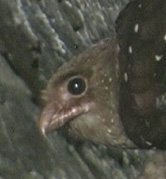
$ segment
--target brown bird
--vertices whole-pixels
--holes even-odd
[[[46,101],[46,105],[39,120],[39,127],[43,134],[54,129],[61,128],[66,131],[67,135],[77,140],[88,140],[96,143],[100,143],[108,145],[133,147],[135,144],[142,148],[151,148],[156,147],[162,149],[166,149],[166,22],[166,18],[165,14],[166,6],[166,1],[160,0],[139,0],[131,2],[118,18],[117,25],[117,29],[118,43],[115,36],[104,40],[89,49],[62,66],[49,81],[44,97]],[[120,53],[119,48],[118,44],[120,44]]]
[[[75,57],[70,61],[66,63],[61,67],[58,70],[49,81],[43,97],[46,101],[46,105],[42,112],[38,123],[39,127],[43,134],[57,128],[61,128],[71,137],[78,141],[86,140],[111,146],[124,146],[133,147],[134,145],[126,135],[123,128],[118,112],[119,104],[119,65],[118,54],[119,48],[115,38],[108,38],[110,39],[105,39],[79,55]]]

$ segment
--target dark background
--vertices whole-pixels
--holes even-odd
[[[164,152],[149,150],[131,150],[115,151],[104,146],[97,146],[87,143],[80,146],[78,150],[55,132],[50,134],[46,140],[41,136],[36,127],[36,123],[39,113],[39,101],[40,91],[44,88],[47,81],[60,65],[75,55],[86,49],[92,44],[97,42],[105,37],[109,37],[113,32],[115,27],[115,22],[119,14],[129,1],[127,0],[49,0],[0,0],[0,178],[13,179],[17,178],[26,179],[51,179],[55,178],[78,179],[94,179],[98,178],[115,179],[131,179],[135,178],[144,179],[158,178],[157,171],[160,175],[165,177],[166,168],[163,166],[166,165]]]

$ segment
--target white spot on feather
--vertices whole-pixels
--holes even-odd
[[[105,86],[105,90],[108,90],[109,89],[108,86]]]
[[[155,55],[155,60],[158,62],[162,59],[163,55]]]
[[[129,46],[128,51],[131,55],[133,51],[132,46]]]
[[[139,3],[138,8],[142,8],[142,4],[140,4]]]
[[[164,36],[164,40],[166,41],[166,33]]]
[[[110,76],[109,80],[110,84],[112,82],[112,78]]]
[[[128,80],[128,75],[125,71],[124,76],[125,82],[129,81]]]
[[[144,142],[149,146],[152,146],[152,143],[148,141]]]
[[[139,24],[137,24],[139,23],[135,24],[134,28],[134,32],[137,33],[138,33],[139,28]]]
[[[113,124],[114,123],[114,119],[111,119],[111,123]]]
[[[110,133],[113,131],[110,129],[107,130],[109,134]]]

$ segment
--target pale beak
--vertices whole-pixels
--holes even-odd
[[[46,133],[52,129],[53,129],[52,122],[54,117],[55,111],[55,106],[52,104],[48,104],[43,110],[37,122],[38,127],[41,132],[45,137],[46,135]],[[54,127],[56,128],[55,125]]]

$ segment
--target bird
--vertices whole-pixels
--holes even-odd
[[[43,94],[43,98],[46,104],[40,115],[38,123],[39,128],[44,136],[48,132],[59,128],[65,131],[65,134],[74,140],[79,141],[89,141],[96,144],[102,144],[110,146],[124,147],[126,146],[131,147],[135,147],[135,144],[126,136],[120,119],[118,114],[119,100],[119,59],[118,61],[119,46],[115,36],[112,36],[101,41],[77,56],[74,57],[59,68],[55,74],[51,77]]]
[[[59,68],[51,78],[48,83],[42,97],[45,101],[45,106],[42,111],[38,121],[38,126],[43,135],[55,129],[64,131],[65,135],[76,141],[90,141],[96,144],[103,144],[109,146],[114,146],[130,148],[142,148],[147,149],[156,148],[166,150],[166,23],[166,18],[165,13],[166,5],[166,1],[160,0],[138,0],[136,1],[131,1],[125,9],[120,14],[116,22],[116,33],[111,34],[108,38],[102,40],[85,51],[74,57]]]

